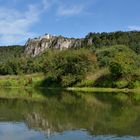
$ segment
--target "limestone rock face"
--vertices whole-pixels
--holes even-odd
[[[23,52],[27,55],[34,57],[40,54],[46,50],[51,48],[53,49],[57,49],[61,50],[70,48],[81,47],[82,45],[83,39],[68,38],[61,36],[54,36],[47,34],[38,38],[30,39],[26,42],[25,47],[25,51]]]

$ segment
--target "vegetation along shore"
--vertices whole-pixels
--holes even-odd
[[[46,35],[42,37],[36,39],[32,39],[28,40],[25,46],[14,46],[0,47],[0,87],[33,87],[56,88],[62,88],[81,91],[95,91],[101,89],[101,91],[106,88],[111,89],[123,89],[125,92],[125,89],[131,89],[140,88],[140,32],[134,31],[129,32],[123,32],[101,33],[89,33],[85,38],[79,39],[68,38],[60,36],[56,37],[56,36]],[[46,43],[47,44],[43,46],[43,50],[42,45]],[[69,87],[75,87],[73,88],[67,88]]]

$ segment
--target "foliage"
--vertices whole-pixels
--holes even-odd
[[[134,81],[139,80],[139,72],[135,72],[139,69],[140,65],[140,57],[134,51],[127,47],[122,45],[116,45],[118,46],[104,47],[96,50],[96,53],[97,57],[100,67],[109,67],[110,73],[110,75],[102,76],[95,82],[95,86],[108,87],[115,87],[119,88],[126,87],[132,87]]]
[[[14,59],[20,56],[24,49],[24,47],[22,46],[1,46],[0,49],[0,63],[4,62],[5,64],[6,61]]]
[[[10,75],[4,76],[0,76],[0,87],[7,87],[5,88],[10,87],[24,87],[22,88],[27,87],[38,87],[44,79],[44,75],[42,74],[34,74],[30,75],[26,75],[20,76],[22,75],[18,76],[20,75],[16,76],[10,76],[12,75],[8,76]]]
[[[128,83],[129,85],[128,81],[124,80],[118,80],[120,81],[116,81],[114,84],[115,87],[119,88],[119,89],[128,87]]]
[[[127,87],[130,88],[139,87],[140,75],[140,32],[133,31],[131,32],[123,32],[101,33],[91,33],[87,36],[83,42],[83,47],[79,48],[64,50],[56,50],[50,49],[35,57],[27,57],[23,54],[24,48],[23,46],[16,46],[0,47],[0,75],[21,75],[37,73],[45,73],[46,78],[42,82],[41,84],[39,83],[40,86],[58,86],[62,87],[77,86],[81,87],[84,86],[92,87],[90,86],[107,87],[114,87],[123,88]],[[106,69],[110,71],[106,73],[101,71],[102,69]],[[14,85],[12,84],[6,81],[4,85]],[[27,81],[25,84],[30,85]],[[90,74],[90,78],[86,77]]]
[[[132,51],[128,49],[126,49],[122,50],[123,51],[117,53],[112,60],[112,61],[109,65],[109,67],[113,77],[115,78],[126,77],[129,81],[129,79],[133,74],[135,69],[139,69],[138,68],[140,65],[139,61],[139,57]]]
[[[90,50],[84,49],[81,49],[77,50],[73,50],[57,51],[49,52],[46,60],[44,65],[45,71],[46,74],[49,75],[47,79],[47,81],[48,85],[54,83],[58,83],[62,86],[66,87],[67,86],[72,86],[83,79],[84,79],[85,76],[87,72],[91,71],[96,68],[96,57],[94,53]]]
[[[140,54],[140,32],[136,31],[125,32],[119,31],[118,32],[104,33],[106,32],[100,33],[90,33],[86,36],[85,43],[86,44],[88,44],[88,40],[90,39],[92,41],[93,47],[97,48],[101,48],[101,47],[105,46],[109,47],[108,46],[120,45],[124,45],[129,47],[137,53]]]

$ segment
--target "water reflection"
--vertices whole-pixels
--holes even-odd
[[[46,136],[42,133],[32,130],[27,129],[26,125],[23,123],[18,123],[14,124],[10,122],[6,123],[0,123],[0,140],[46,140]]]
[[[27,89],[21,96],[27,97],[23,99],[10,99],[0,98],[0,139],[2,140],[4,135],[12,137],[11,134],[14,130],[20,138],[20,132],[22,137],[26,132],[30,138],[36,136],[32,139],[37,139],[43,140],[48,138],[55,139],[67,139],[71,138],[76,139],[76,137],[80,139],[102,139],[102,137],[105,139],[116,139],[116,135],[118,139],[138,139],[140,135],[140,94],[104,93],[89,93],[85,94],[81,93],[76,93],[60,91],[47,91],[43,90],[39,91],[30,91],[30,95],[29,97]],[[1,94],[5,93],[9,95],[10,93],[16,97],[19,91],[8,91],[2,90]],[[35,98],[35,101],[31,100],[25,100],[28,98]],[[39,96],[35,96],[39,93],[37,92],[41,92]],[[8,131],[8,135],[5,135],[6,131]],[[18,140],[18,138],[14,139],[14,140]],[[28,140],[29,138],[23,138]]]

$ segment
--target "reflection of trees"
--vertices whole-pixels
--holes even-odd
[[[139,99],[137,94],[132,96],[125,94],[99,94],[101,93],[93,94],[71,93],[62,92],[58,94],[55,93],[51,94],[47,93],[45,100],[42,102],[35,102],[19,100],[12,100],[0,99],[0,120],[2,117],[6,121],[25,121],[29,129],[34,129],[46,132],[47,136],[49,136],[54,133],[68,130],[81,129],[85,129],[92,134],[115,134],[122,135],[126,134],[133,135],[140,135],[140,125],[138,125],[140,121],[140,104],[138,104]]]

